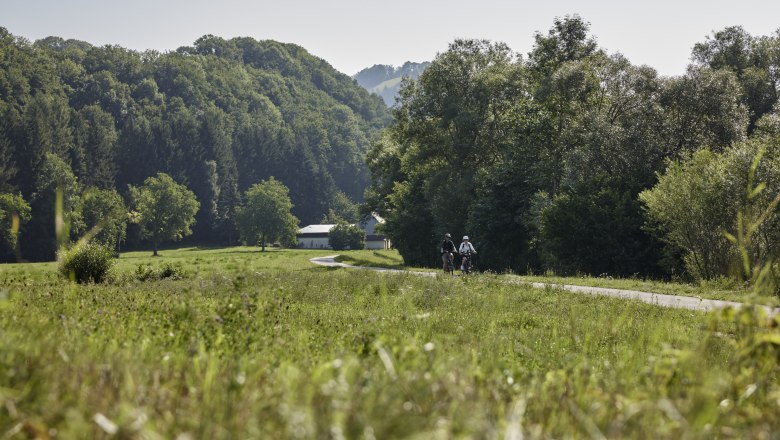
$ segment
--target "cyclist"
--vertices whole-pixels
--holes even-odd
[[[449,272],[449,266],[452,262],[453,255],[456,251],[456,247],[451,239],[451,233],[445,233],[443,240],[440,247],[440,252],[443,263],[443,269],[445,272]]]
[[[460,270],[465,271],[470,270],[470,257],[473,254],[477,254],[476,250],[470,241],[468,235],[463,236],[463,240],[459,247],[459,255],[463,256],[461,265]],[[464,267],[467,263],[469,267]]]

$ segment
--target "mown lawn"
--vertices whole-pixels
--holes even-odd
[[[147,253],[122,254],[113,282],[103,285],[73,285],[54,277],[52,264],[0,265],[0,438],[50,437],[59,438],[568,438],[572,437],[709,438],[772,438],[780,428],[780,387],[777,382],[780,340],[776,320],[755,317],[750,310],[711,315],[620,300],[510,284],[497,275],[434,278],[315,267],[307,259],[333,252],[273,250],[264,254],[248,248],[171,250],[154,259]],[[184,278],[141,282],[134,276],[139,266],[168,264],[183,268]]]

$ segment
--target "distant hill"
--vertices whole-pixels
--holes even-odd
[[[381,96],[388,106],[392,106],[395,102],[403,77],[418,78],[422,73],[430,64],[430,62],[414,63],[416,62],[406,62],[402,66],[398,67],[387,65],[376,65],[362,70],[353,77],[359,84],[370,92]]]

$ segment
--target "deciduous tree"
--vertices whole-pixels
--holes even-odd
[[[159,173],[155,176],[147,178],[141,187],[129,187],[134,210],[137,214],[142,237],[150,239],[153,245],[153,255],[158,256],[158,245],[163,242],[171,240],[176,241],[192,233],[191,227],[195,221],[195,216],[200,205],[195,196],[186,186],[176,183],[171,177],[164,173]]]
[[[299,221],[292,213],[293,204],[290,199],[288,187],[272,177],[270,179],[254,185],[248,189],[244,195],[244,205],[238,213],[239,225],[241,236],[248,244],[261,243],[263,253],[267,242],[279,241],[288,246],[294,244]]]

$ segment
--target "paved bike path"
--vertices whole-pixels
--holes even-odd
[[[519,280],[509,282],[520,284],[526,284],[536,288],[558,288],[573,292],[626,299],[637,300],[647,303],[664,307],[687,309],[701,311],[707,311],[729,307],[738,309],[744,305],[738,302],[719,300],[702,299],[693,297],[663,294],[630,290],[549,283],[527,282]],[[421,272],[375,267],[355,266],[335,261],[337,255],[312,258],[310,262],[322,266],[369,270],[390,273],[400,273],[431,277],[436,277],[439,272]],[[774,308],[767,306],[761,306],[769,314],[780,313],[780,308]]]

